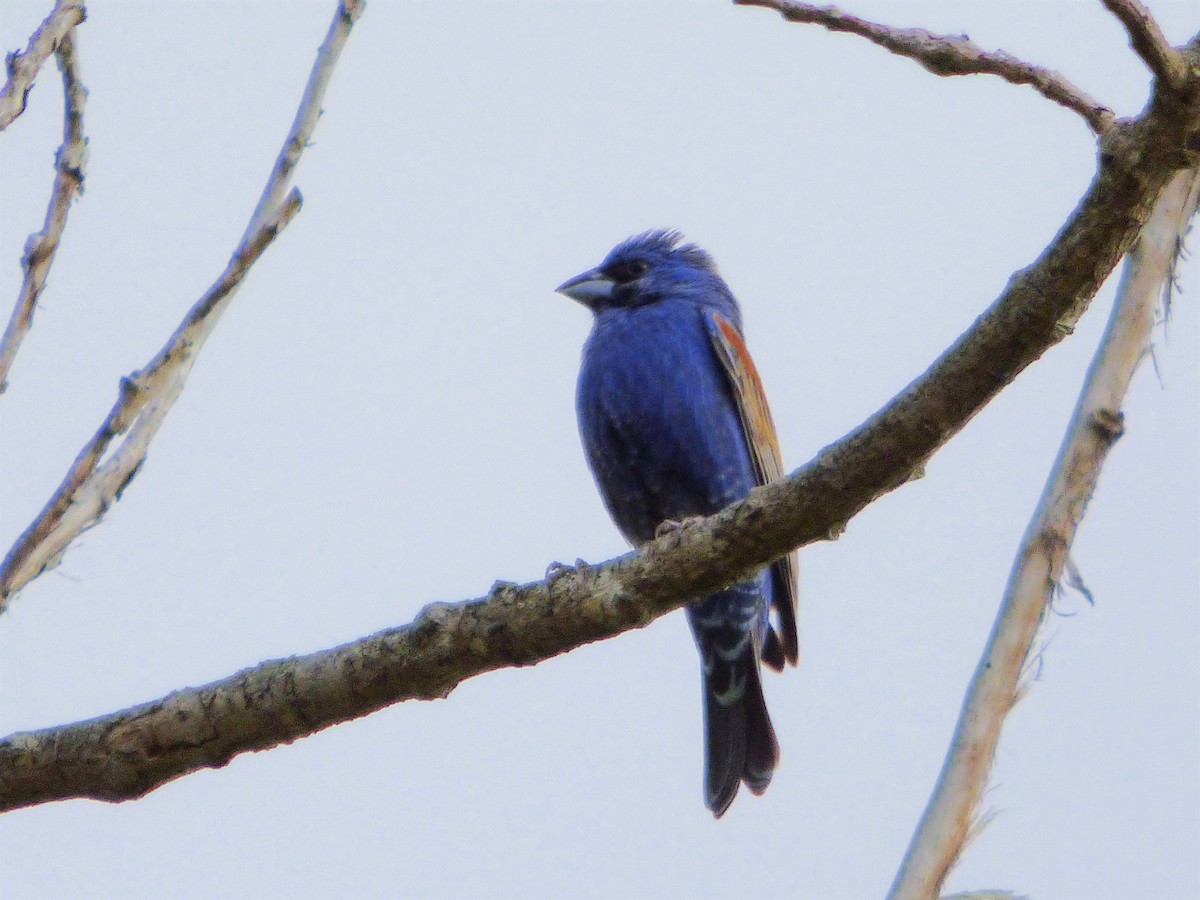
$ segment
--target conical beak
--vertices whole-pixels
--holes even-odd
[[[603,274],[599,269],[593,269],[582,273],[564,282],[554,290],[576,301],[594,311],[601,302],[610,298],[615,285],[612,279]]]

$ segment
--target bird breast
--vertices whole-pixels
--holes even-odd
[[[661,521],[709,514],[747,493],[756,481],[732,392],[701,320],[703,310],[695,304],[662,302],[644,307],[607,310],[600,314],[585,345],[577,393],[577,410],[587,458],[610,513],[627,538],[636,544],[649,540]]]

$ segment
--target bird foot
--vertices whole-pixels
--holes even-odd
[[[656,539],[667,534],[683,530],[701,522],[706,517],[700,516],[693,516],[678,520],[665,520],[658,525],[655,532]]]
[[[586,571],[591,567],[584,559],[578,558],[574,565],[565,564],[557,561],[553,561],[546,567],[545,574],[545,579],[551,581],[568,574],[578,571]]]

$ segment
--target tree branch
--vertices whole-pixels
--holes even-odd
[[[581,645],[644,625],[656,617],[740,579],[799,545],[834,537],[866,504],[910,479],[927,459],[1030,363],[1067,335],[1095,292],[1136,237],[1189,143],[1200,137],[1200,89],[1182,100],[1152,104],[1140,119],[1114,124],[1103,140],[1098,173],[1064,227],[1035,262],[1012,277],[1003,293],[929,370],[859,428],[787,478],[754,490],[747,498],[702,521],[660,537],[642,549],[597,567],[584,566],[526,586],[498,583],[487,597],[462,603],[429,605],[413,622],[331,650],[266,663],[205,687],[185,689],[153,702],[85,722],[11,736],[0,743],[0,810],[71,797],[88,797],[112,801],[134,798],[192,770],[223,765],[238,753],[269,748],[406,699],[445,697],[462,680],[500,667],[530,665]],[[1188,84],[1200,85],[1200,66]]]
[[[1129,34],[1131,46],[1157,78],[1175,90],[1182,86],[1187,76],[1183,56],[1170,45],[1157,22],[1147,8],[1137,0],[1102,0],[1105,6],[1122,24]]]
[[[792,0],[734,0],[738,5],[757,6],[775,10],[790,22],[818,24],[831,31],[851,33],[864,38],[898,55],[913,59],[929,71],[940,76],[987,74],[995,75],[1015,85],[1029,85],[1048,99],[1080,115],[1096,135],[1103,135],[1114,121],[1114,113],[1078,88],[1058,72],[1025,62],[1004,51],[985,51],[965,36],[937,35],[923,29],[891,27],[862,19],[833,6],[817,6]]]
[[[308,143],[331,72],[352,26],[365,5],[361,0],[340,0],[326,39],[319,50],[298,113],[242,241],[219,279],[187,314],[172,336],[147,366],[121,381],[117,400],[101,427],[82,449],[48,503],[20,537],[0,565],[0,613],[14,593],[44,571],[55,566],[72,540],[97,522],[122,493],[143,464],[149,444],[183,388],[196,357],[254,262],[301,208],[300,192],[288,189],[298,157]],[[126,435],[114,448],[112,441],[120,435]]]
[[[7,376],[23,339],[30,329],[36,304],[43,290],[64,230],[72,198],[82,193],[87,159],[87,141],[83,133],[83,115],[87,92],[79,78],[74,40],[69,30],[59,42],[56,52],[64,86],[64,132],[63,141],[56,155],[54,183],[42,230],[31,235],[27,241],[21,263],[25,273],[20,293],[9,322],[0,341],[0,394],[7,388]]]
[[[212,331],[221,312],[253,264],[301,208],[299,191],[293,191],[289,202],[244,245],[239,247],[223,274],[189,312],[170,339],[146,367],[121,380],[117,400],[99,429],[82,449],[46,506],[19,538],[0,565],[0,612],[6,608],[8,600],[24,585],[58,563],[69,543],[99,520],[121,494],[143,464],[150,443],[181,390],[199,349]],[[112,441],[123,434],[127,436],[113,448]]]
[[[366,0],[339,0],[337,11],[322,43],[292,125],[277,158],[267,185],[247,226],[243,242],[265,221],[270,218],[285,200],[296,167],[304,149],[308,147],[317,123],[322,113],[321,105],[334,69],[353,26],[366,7]]]
[[[24,112],[27,98],[42,64],[59,46],[75,26],[83,22],[87,16],[82,0],[58,0],[53,10],[41,24],[31,37],[24,52],[15,52],[7,55],[6,62],[8,76],[0,95],[0,132]]]
[[[972,820],[987,782],[1003,722],[1016,701],[1020,675],[1041,622],[1062,575],[1076,533],[1110,448],[1124,431],[1120,407],[1135,369],[1148,350],[1160,292],[1170,288],[1170,277],[1182,237],[1200,202],[1200,169],[1178,171],[1163,192],[1153,214],[1130,251],[1122,281],[1105,334],[1097,350],[1059,454],[1016,559],[993,630],[973,677],[942,772],[889,894],[890,900],[925,900],[936,897],[970,835]]]

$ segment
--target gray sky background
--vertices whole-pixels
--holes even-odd
[[[572,399],[588,313],[551,291],[631,232],[674,225],[712,252],[743,305],[749,343],[769,391],[789,470],[862,421],[932,361],[1051,239],[1094,174],[1095,145],[1082,121],[1030,91],[989,78],[941,79],[864,42],[717,2],[371,2],[350,40],[298,179],[306,208],[250,274],[123,501],[0,619],[0,734],[109,712],[270,658],[316,650],[410,619],[425,602],[480,596],[495,579],[536,580],[551,561],[604,560],[625,551],[599,501],[579,447]],[[931,461],[926,477],[871,505],[839,539],[802,554],[802,667],[765,684],[784,759],[765,797],[742,795],[720,823],[702,808],[699,667],[682,614],[528,670],[499,672],[465,683],[445,702],[409,704],[170,784],[135,804],[60,803],[0,816],[0,892],[9,897],[264,896],[880,897],[885,892],[938,772],[962,697],[1111,303],[1110,282],[1070,339],[1047,354]],[[1040,898],[1196,897],[1200,838],[1200,500],[1200,265],[1182,268],[1183,297],[1127,401],[1127,434],[1111,455],[1073,554],[1097,602],[1066,594],[1043,634],[1040,679],[1006,725],[986,809],[997,814],[949,879],[948,889],[1006,887]],[[33,516],[114,400],[118,378],[145,363],[223,266],[246,224],[290,121],[334,3],[146,3],[97,1],[79,35],[91,152],[86,195],[75,207],[39,313],[0,404],[0,540],[6,548]],[[1058,69],[1123,115],[1142,109],[1149,76],[1099,2],[850,4],[855,13],[958,34]],[[0,296],[6,316],[19,287],[21,246],[43,218],[61,126],[60,82],[51,63],[22,118],[0,137]],[[0,46],[21,48],[51,3],[3,2]],[[1200,26],[1195,2],[1151,2],[1170,39],[1182,43]]]

